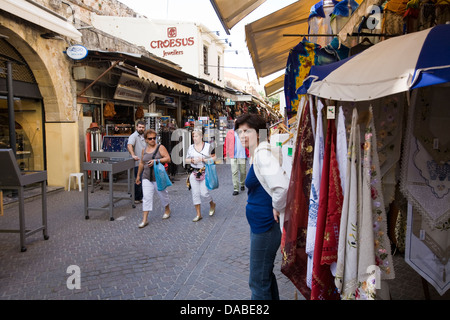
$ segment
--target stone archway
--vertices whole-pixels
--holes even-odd
[[[34,75],[43,99],[43,106],[45,114],[45,140],[48,180],[48,186],[67,186],[67,178],[71,172],[80,172],[80,151],[78,129],[78,114],[77,110],[75,84],[71,77],[72,61],[63,53],[69,45],[64,38],[57,39],[44,39],[40,35],[48,31],[36,25],[25,22],[11,15],[3,14],[0,29],[0,34],[8,37],[8,41],[23,57]]]
[[[70,62],[65,59],[63,52],[68,45],[60,40],[50,40],[41,38],[40,33],[35,30],[26,29],[22,26],[11,24],[9,29],[6,22],[0,28],[0,34],[4,35],[8,37],[8,41],[22,56],[30,68],[35,78],[44,101],[46,121],[75,121],[73,113],[71,114],[73,102],[73,94],[70,81]],[[68,72],[61,72],[61,69],[57,68],[58,64]],[[61,90],[57,89],[59,85]],[[57,55],[61,56],[56,59]],[[65,90],[66,94],[62,94]],[[71,97],[69,100],[67,95]]]

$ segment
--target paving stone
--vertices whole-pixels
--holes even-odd
[[[77,191],[52,191],[48,196],[48,208],[49,240],[44,240],[41,232],[27,238],[27,252],[20,252],[18,234],[0,234],[0,300],[102,300],[248,300],[251,295],[248,285],[249,265],[249,227],[245,217],[246,193],[241,192],[238,196],[232,196],[231,170],[229,165],[217,165],[220,188],[210,192],[217,205],[216,214],[212,217],[208,216],[209,205],[205,203],[201,206],[203,219],[196,223],[192,222],[195,212],[190,192],[185,185],[185,175],[177,175],[178,180],[169,189],[172,213],[170,219],[162,220],[163,209],[157,197],[149,217],[149,225],[141,230],[137,227],[142,217],[142,204],[133,208],[125,201],[118,202],[114,208],[115,221],[109,221],[109,214],[98,211],[91,212],[89,221],[84,218],[83,208],[84,194]],[[398,254],[394,257],[397,279],[390,282],[392,299],[397,300],[413,299],[418,300],[424,299],[421,277],[404,262],[403,257]],[[278,254],[275,265],[281,300],[303,299],[289,280],[280,272],[282,255]],[[18,228],[18,203],[8,203],[0,220],[0,229]],[[28,228],[40,223],[40,198],[26,201],[26,224]],[[68,290],[66,282],[70,275],[66,269],[72,265],[79,265],[81,273],[81,289]],[[108,198],[108,191],[97,188],[89,195],[92,205],[105,204]],[[430,285],[432,299],[448,299],[449,294],[441,298]]]

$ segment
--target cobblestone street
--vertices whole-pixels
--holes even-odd
[[[0,300],[45,300],[49,299],[66,300],[129,300],[134,299],[171,300],[248,300],[251,294],[248,285],[249,259],[249,227],[245,217],[246,191],[232,197],[231,171],[229,165],[217,165],[220,188],[210,192],[217,204],[216,214],[210,218],[207,204],[202,206],[203,219],[196,223],[192,222],[195,212],[190,192],[185,185],[185,175],[178,175],[174,185],[169,188],[172,213],[170,219],[162,220],[163,211],[157,198],[147,227],[141,229],[137,228],[142,216],[142,205],[138,204],[135,209],[126,201],[117,202],[114,209],[115,221],[109,221],[109,213],[91,210],[89,220],[85,219],[83,211],[83,193],[77,190],[48,193],[48,210],[49,240],[44,240],[41,231],[27,238],[27,252],[20,252],[19,234],[0,234]],[[421,278],[405,263],[401,254],[395,254],[396,278],[391,283],[392,300],[424,300]],[[280,271],[281,256],[277,257],[275,268],[282,300],[303,300],[291,283]],[[4,216],[0,216],[0,229],[18,228],[18,206],[16,202],[5,206]],[[40,223],[40,197],[25,202],[26,224],[29,228]],[[67,272],[68,266],[78,266],[81,272],[80,289],[68,289],[67,281],[71,274]],[[89,195],[91,204],[100,206],[108,200],[108,190],[97,188]],[[441,298],[429,284],[431,299],[448,299],[448,295]]]

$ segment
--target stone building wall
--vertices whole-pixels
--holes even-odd
[[[50,31],[3,10],[0,13],[0,34],[6,36],[9,43],[16,48],[25,59],[37,81],[43,100],[45,115],[44,123],[46,135],[45,139],[47,162],[48,184],[52,186],[67,186],[67,180],[70,173],[75,172],[80,172],[81,162],[80,154],[83,154],[82,143],[79,131],[79,126],[81,107],[77,102],[76,84],[72,76],[73,61],[63,52],[70,46],[78,42],[63,36],[57,36],[51,39],[46,39],[40,36]],[[92,13],[103,15],[138,16],[138,14],[123,4],[115,0],[34,0],[37,4],[67,18],[68,22],[73,24],[83,35],[81,44],[90,49],[127,52],[148,55],[146,51],[130,44],[124,40],[119,39],[90,27],[90,17]]]

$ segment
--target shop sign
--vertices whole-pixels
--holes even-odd
[[[226,99],[225,104],[226,105],[235,105],[235,101],[233,101],[230,99]]]
[[[172,97],[167,97],[167,95],[164,99],[164,103],[170,105],[175,105],[175,99]]]
[[[69,47],[68,47],[65,52],[71,59],[77,60],[81,60],[85,58],[88,54],[88,51],[84,46],[80,45],[74,45]]]
[[[184,53],[180,48],[192,46],[194,45],[194,36],[188,37],[178,37],[177,27],[167,27],[167,39],[155,40],[150,41],[150,47],[153,49],[164,49],[161,56],[165,57],[171,55],[183,55]],[[166,51],[165,49],[170,50]]]
[[[147,92],[148,86],[145,81],[137,77],[125,74],[122,74],[118,84],[115,92],[114,99],[124,100],[136,102],[143,102],[144,99]]]

